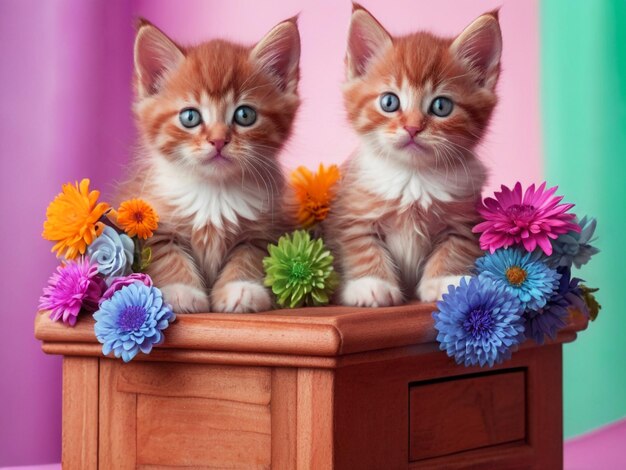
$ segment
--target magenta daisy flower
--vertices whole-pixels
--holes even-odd
[[[545,190],[546,182],[542,183],[537,189],[533,183],[522,195],[522,186],[518,181],[512,190],[502,184],[500,192],[495,192],[495,198],[486,198],[478,209],[479,213],[486,220],[474,227],[473,233],[482,233],[480,237],[480,247],[493,253],[498,249],[518,244],[522,244],[527,251],[532,252],[537,246],[548,256],[552,254],[552,245],[550,239],[554,240],[560,235],[571,231],[580,232],[580,227],[574,221],[576,215],[568,212],[574,205],[570,204],[560,204],[562,197],[554,196],[558,186]]]
[[[55,321],[61,320],[73,327],[81,310],[91,313],[98,309],[98,302],[106,285],[103,279],[98,274],[98,266],[90,264],[89,258],[85,257],[77,260],[66,261],[66,264],[59,266],[50,278],[42,296],[39,301],[39,309],[51,311],[50,318]]]

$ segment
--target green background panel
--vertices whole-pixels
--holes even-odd
[[[542,80],[541,99],[545,170],[547,182],[560,185],[560,193],[576,205],[575,212],[580,215],[590,214],[598,218],[597,245],[602,251],[577,275],[601,288],[598,298],[603,308],[597,321],[579,335],[578,341],[564,347],[564,405],[565,437],[571,437],[626,416],[626,312],[622,307],[626,286],[623,275],[626,267],[626,62],[626,0],[543,0],[541,4],[541,52]]]

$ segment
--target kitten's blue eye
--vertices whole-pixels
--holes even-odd
[[[233,119],[235,123],[241,126],[246,127],[250,126],[255,123],[257,118],[257,114],[255,110],[251,107],[246,105],[242,105],[237,108],[234,113]]]
[[[197,109],[193,108],[187,108],[182,110],[179,114],[179,119],[182,125],[186,128],[193,128],[199,125],[202,121],[202,117],[200,113]]]
[[[397,111],[400,106],[400,101],[397,95],[393,93],[388,92],[381,95],[380,100],[380,105],[383,111],[391,113]]]
[[[430,112],[435,115],[439,117],[446,117],[451,114],[453,109],[454,105],[453,101],[448,98],[444,97],[436,97],[431,104],[430,108]]]

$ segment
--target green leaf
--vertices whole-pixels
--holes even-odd
[[[145,271],[150,264],[152,260],[152,251],[150,247],[146,247],[141,251],[141,255],[140,270],[141,272]]]
[[[589,312],[589,316],[591,321],[595,321],[602,307],[601,306],[593,294],[599,290],[598,288],[590,288],[586,286],[581,284],[580,286],[583,296],[583,300],[584,300]]]

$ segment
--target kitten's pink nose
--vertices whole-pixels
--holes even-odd
[[[424,126],[422,125],[420,126],[404,126],[404,129],[408,132],[411,137],[412,138],[413,138],[420,132],[424,129]]]
[[[222,150],[226,144],[227,145],[230,141],[226,139],[214,139],[209,141],[215,147],[218,152]]]

